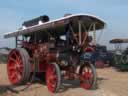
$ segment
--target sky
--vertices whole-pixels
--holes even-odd
[[[109,44],[109,40],[110,40],[113,38],[128,38],[128,33],[127,35],[128,29],[128,0],[0,0],[0,43],[0,47],[15,47],[15,43],[14,38],[8,39],[4,39],[3,36],[6,32],[12,32],[16,30],[21,27],[21,24],[25,21],[45,14],[49,16],[51,20],[52,19],[56,19],[63,16],[67,13],[73,13],[71,14],[80,13],[91,14],[97,16],[105,21],[107,25],[99,40],[96,42],[105,45],[107,45],[109,49],[113,48],[113,45]],[[97,39],[101,33],[102,32],[97,32]]]

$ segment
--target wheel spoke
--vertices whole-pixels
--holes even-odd
[[[21,79],[21,75],[22,75],[18,69],[17,74],[17,79],[20,80]]]
[[[19,53],[15,51],[13,54],[15,55],[16,59],[18,62],[21,61],[21,58]]]
[[[18,65],[18,69],[23,69],[23,66],[22,65]]]
[[[23,69],[24,68],[18,68],[17,72],[21,75],[22,75]]]
[[[22,61],[20,56],[17,56],[17,61],[20,65]]]
[[[17,57],[16,51],[13,51],[12,54],[13,55],[16,57]]]
[[[21,79],[21,75],[18,69],[15,73],[16,75],[16,79],[19,81]]]
[[[18,63],[17,62],[14,58],[10,57],[9,56],[9,60],[13,61],[14,63]]]
[[[17,61],[17,65],[16,63],[17,67],[18,68],[22,68],[23,66],[22,62]]]
[[[10,74],[11,76],[10,75],[11,79],[14,79],[16,76],[15,72],[14,72]]]
[[[9,70],[14,70],[15,72],[15,67],[13,66],[8,67]]]
[[[56,74],[56,69],[54,68],[52,69],[51,70],[51,74],[54,75]]]

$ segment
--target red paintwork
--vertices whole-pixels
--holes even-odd
[[[86,52],[93,52],[95,50],[91,47],[87,47],[83,50]]]
[[[47,87],[50,92],[54,92],[56,87],[57,79],[55,67],[51,64],[50,63],[47,67],[46,74],[46,83]]]
[[[23,63],[20,55],[18,51],[14,50],[12,50],[9,55],[8,58],[8,62],[7,66],[8,76],[9,79],[12,84],[18,84],[19,83],[21,78],[22,78],[23,67]]]
[[[82,71],[80,75],[80,86],[85,89],[89,89],[91,87],[91,83],[93,76],[92,75],[92,71],[90,67],[88,66],[90,65],[86,66],[83,68],[82,67]]]

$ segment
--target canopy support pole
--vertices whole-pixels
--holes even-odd
[[[81,33],[82,35],[81,28],[81,21],[79,19],[78,23],[79,29],[79,45],[81,45]]]
[[[79,43],[77,37],[76,39],[75,33],[72,27],[72,25],[70,25],[70,29],[74,39],[76,40],[77,44]]]
[[[82,23],[82,28],[84,28],[85,35],[83,39],[83,41],[81,45],[83,46],[84,45],[88,35],[88,32],[85,25]],[[83,36],[83,35],[82,34],[82,36]]]
[[[94,29],[93,34],[93,40],[95,46],[96,44],[96,31],[95,27],[96,27],[94,23],[93,27],[93,31]]]
[[[17,39],[19,38],[15,37],[15,45],[17,49],[17,43],[18,43]]]

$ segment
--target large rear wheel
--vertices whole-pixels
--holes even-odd
[[[14,84],[12,85],[22,84],[26,83],[29,79],[30,75],[30,67],[31,69],[30,65],[28,52],[24,49],[22,48],[18,48],[11,50],[11,51],[8,56],[8,60],[7,67],[8,77],[10,81],[10,83]]]
[[[60,87],[61,83],[61,74],[59,66],[55,63],[51,64],[49,64],[46,71],[46,84],[49,91],[53,93],[53,92],[57,92]]]
[[[80,69],[80,86],[85,89],[91,89],[95,87],[96,85],[96,78],[97,78],[96,74],[96,70],[93,64],[91,64],[87,62],[83,64]]]

